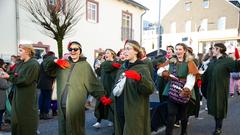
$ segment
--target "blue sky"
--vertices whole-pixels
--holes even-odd
[[[146,20],[152,22],[157,22],[158,20],[159,4],[159,0],[135,0],[135,1],[140,3],[141,4],[145,6],[149,9],[145,15],[144,16],[144,20]],[[166,15],[166,13],[180,0],[161,0],[161,18]]]

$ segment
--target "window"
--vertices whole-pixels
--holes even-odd
[[[226,24],[226,17],[220,17],[218,20],[218,30],[225,30]]]
[[[203,8],[209,8],[209,0],[203,0]]]
[[[191,3],[193,2],[188,2],[190,1],[186,2],[185,3],[185,9],[186,11],[190,11],[191,9]]]
[[[55,5],[57,0],[48,0],[50,6],[51,5]]]
[[[95,23],[99,22],[98,21],[98,2],[87,0],[87,8],[86,15],[87,21]]]
[[[187,33],[191,32],[191,21],[189,19],[187,22],[186,20],[185,27],[185,32]]]
[[[121,38],[122,40],[133,39],[133,35],[132,24],[132,14],[124,11],[122,13],[122,28],[121,32],[122,30]]]
[[[176,33],[176,22],[172,22],[171,25],[171,33]]]
[[[203,19],[201,23],[201,25],[199,31],[207,31],[208,29],[208,19]]]

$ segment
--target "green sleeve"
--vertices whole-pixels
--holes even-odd
[[[29,65],[28,66],[24,71],[24,72],[17,73],[20,74],[16,77],[14,77],[14,79],[13,83],[17,85],[15,86],[21,87],[26,86],[32,84],[35,80],[37,83],[38,76],[39,78],[40,67],[38,63],[37,64]]]
[[[149,72],[145,69],[146,70],[142,70],[140,74],[141,74],[141,80],[139,82],[139,87],[138,89],[139,93],[146,95],[149,95],[153,93],[154,89],[154,84]]]
[[[92,69],[88,63],[87,66],[85,68],[85,73],[84,77],[87,77],[84,79],[85,81],[84,83],[85,87],[90,94],[97,99],[98,99],[103,96],[105,95],[105,93],[103,87],[99,81],[96,77]]]
[[[48,56],[48,57],[44,59],[42,65],[43,63],[43,68],[46,73],[50,76],[52,77],[56,77],[57,67],[58,69],[58,67],[54,61],[55,58],[56,60],[56,57],[52,56]]]

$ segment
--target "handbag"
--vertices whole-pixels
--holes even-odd
[[[185,97],[180,95],[180,93],[181,93],[186,82],[186,80],[184,79],[174,79],[173,81],[173,78],[170,82],[169,91],[168,93],[169,99],[170,100],[176,103],[183,104],[185,104],[189,102],[190,98],[191,97]],[[175,63],[173,66],[173,75],[176,76],[177,76],[176,67]]]
[[[113,95],[119,97],[122,93],[125,85],[126,79],[126,77],[122,74],[121,74],[117,82],[116,83],[112,92],[113,92]]]

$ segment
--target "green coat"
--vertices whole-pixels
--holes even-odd
[[[150,74],[152,78],[153,81],[154,77],[154,72],[153,65],[152,61],[148,58],[147,58],[143,60],[143,63],[146,64],[149,70]]]
[[[116,76],[116,74],[118,70],[119,69],[112,66],[113,61],[104,61],[100,66],[100,73],[101,81],[102,83],[107,96],[109,97],[111,95],[114,83]],[[110,106],[104,106],[98,102],[96,102],[95,110],[95,114],[96,118],[107,119],[111,121],[113,121],[113,110],[108,107]],[[111,105],[111,108],[113,108],[113,105]]]
[[[122,95],[124,99],[122,105],[122,106],[116,106],[116,102],[115,103],[114,114],[115,122],[114,120],[115,130],[115,135],[151,135],[150,128],[149,100],[149,96],[154,90],[154,84],[151,78],[151,76],[147,67],[144,63],[140,61],[139,63],[129,68],[125,68],[124,64],[121,69],[119,71],[116,78],[118,79],[121,74],[126,70],[134,70],[139,73],[142,77],[140,81],[136,81],[132,79],[127,78],[126,81]],[[124,127],[120,127],[120,122],[119,115],[117,111],[120,107],[124,107],[122,111],[125,117],[125,120]],[[119,97],[114,97],[116,101]],[[125,64],[127,63],[126,61]]]
[[[12,135],[36,135],[38,124],[38,107],[37,103],[38,99],[37,92],[37,84],[40,71],[40,66],[36,59],[31,58],[31,59],[26,62],[22,62],[18,63],[14,71],[14,73],[18,73],[18,76],[10,75],[10,79],[13,83],[13,86],[15,89],[12,102],[12,118],[11,122],[12,130]]]
[[[59,106],[58,110],[59,112],[59,135],[85,135],[85,102],[87,98],[88,93],[89,93],[93,96],[98,99],[105,94],[102,86],[98,80],[97,79],[90,65],[86,60],[86,58],[80,58],[79,62],[74,63],[70,58],[68,61],[70,63],[71,67],[66,69],[62,69],[57,66],[54,62],[54,58],[52,57],[47,57],[44,64],[45,66],[45,70],[50,73],[48,74],[56,75],[57,85],[57,95]],[[67,99],[66,104],[66,118],[64,117],[62,108],[61,106],[62,96],[66,87],[68,87]],[[72,73],[69,80],[69,82],[67,85],[67,79],[69,75],[70,71],[70,70],[75,63],[75,65],[73,68]]]
[[[223,56],[218,59],[212,61],[209,65],[207,70],[203,75],[203,83],[209,82],[207,84],[207,97],[208,113],[213,116],[217,118],[226,118],[228,106],[229,85],[230,72],[236,71],[240,72],[240,61],[234,61],[230,58],[225,56]]]

